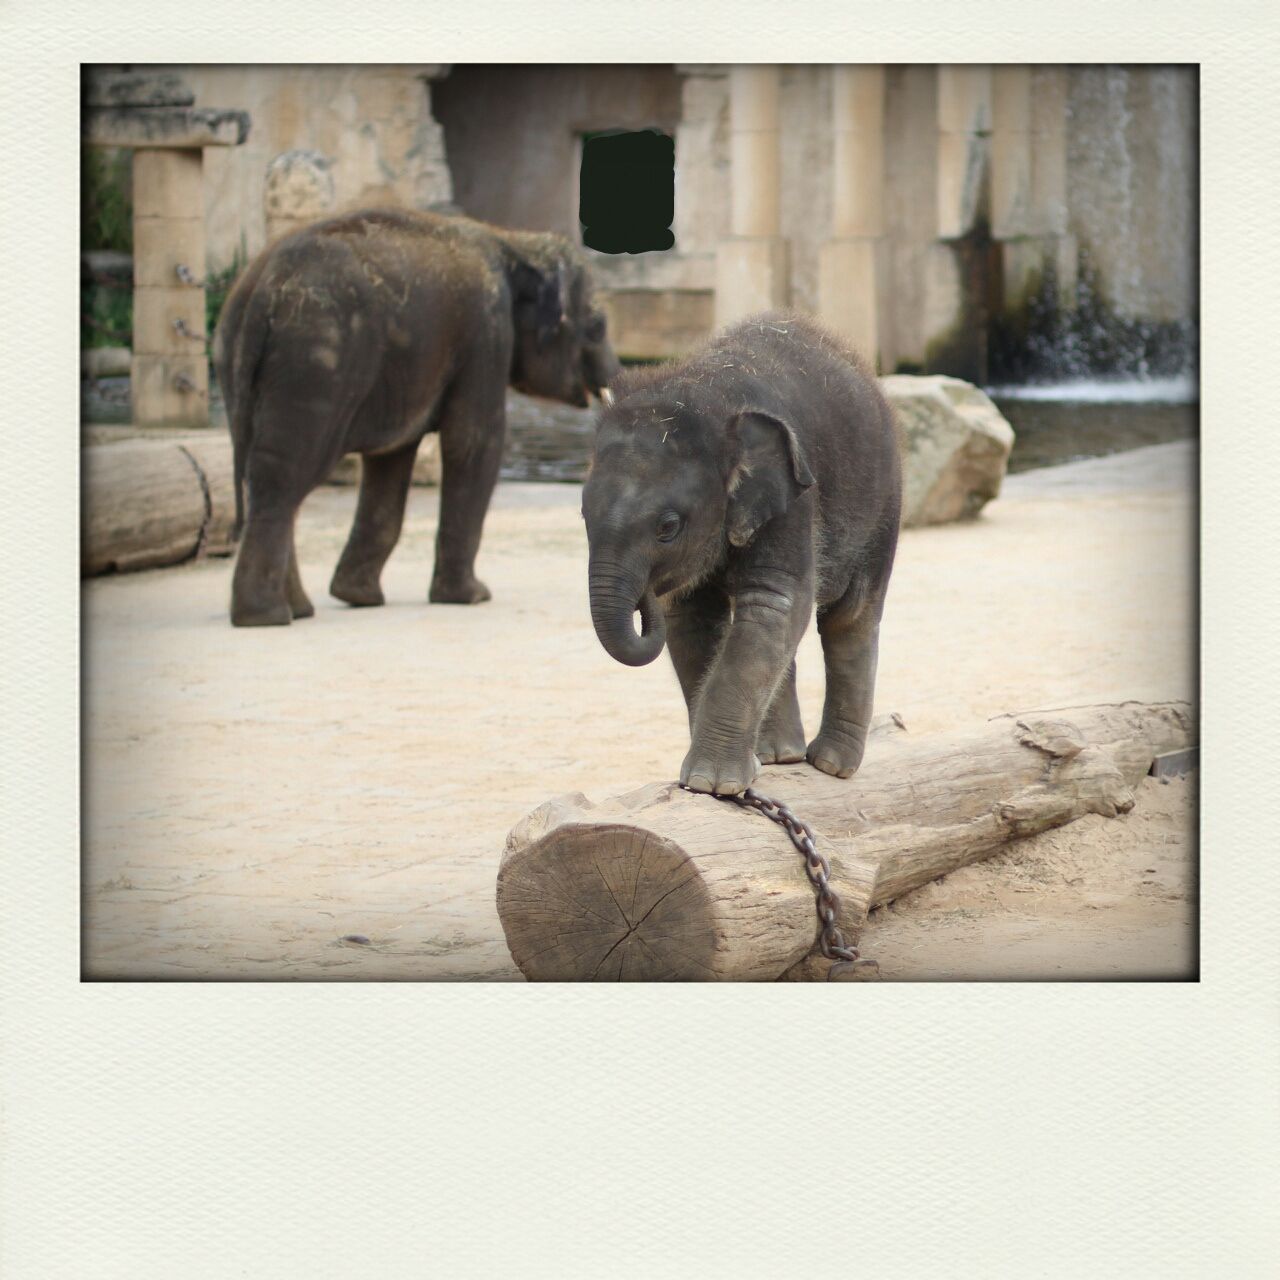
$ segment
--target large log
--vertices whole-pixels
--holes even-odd
[[[779,825],[734,804],[658,782],[595,804],[579,793],[553,799],[529,815],[509,835],[498,875],[496,907],[516,966],[531,980],[775,980],[815,950],[818,918],[802,859]],[[842,903],[841,926],[847,938],[855,937],[870,908],[988,855],[1009,841],[1063,824],[1090,812],[1112,817],[1133,807],[1133,789],[1156,755],[1191,745],[1194,729],[1188,705],[1124,703],[1000,717],[972,732],[915,738],[886,726],[873,735],[866,760],[856,777],[842,782],[805,765],[767,768],[755,789],[788,805],[815,829]]]
[[[82,451],[82,518],[81,571],[83,576],[178,563],[199,554],[229,553],[234,517],[234,493],[230,442],[219,433],[204,432],[87,446]]]

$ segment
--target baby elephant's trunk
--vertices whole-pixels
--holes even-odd
[[[658,657],[665,644],[665,626],[663,614],[652,591],[646,586],[647,575],[592,556],[589,568],[591,615],[596,634],[605,650],[617,661],[632,666],[646,665]],[[638,608],[641,616],[641,632],[637,634],[632,617]]]

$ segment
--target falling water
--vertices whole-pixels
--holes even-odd
[[[1067,123],[1069,233],[1074,239],[1078,267],[1075,280],[1059,279],[1050,267],[1022,317],[1014,317],[991,373],[1006,395],[1026,395],[1033,385],[1039,399],[1188,401],[1196,398],[1196,76],[1190,68],[1097,66],[1072,69]]]

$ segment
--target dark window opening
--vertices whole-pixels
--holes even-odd
[[[675,245],[671,226],[674,216],[674,138],[655,129],[639,131],[612,130],[583,135],[579,214],[584,245],[601,252],[632,254],[670,249]]]

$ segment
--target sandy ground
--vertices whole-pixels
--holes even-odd
[[[225,617],[232,563],[225,560],[90,581],[84,586],[84,953],[87,978],[516,980],[494,908],[494,877],[507,830],[544,798],[573,789],[599,796],[674,774],[688,744],[684,710],[669,661],[627,670],[603,654],[588,623],[585,543],[577,486],[502,485],[489,516],[479,568],[495,599],[472,609],[426,605],[437,494],[414,490],[404,537],[384,577],[388,607],[353,611],[324,593],[354,509],[353,489],[317,490],[299,518],[299,557],[318,615],[288,628],[233,630]],[[877,711],[897,711],[913,733],[970,726],[996,713],[1112,700],[1194,698],[1194,447],[1180,442],[1012,477],[978,522],[905,532],[883,627]],[[1134,813],[1112,820],[1091,816],[919,890],[873,914],[860,943],[887,980],[1189,977],[1195,974],[1195,780],[1145,781]],[[800,692],[808,724],[816,724],[822,689],[820,648],[812,627],[800,648]]]

